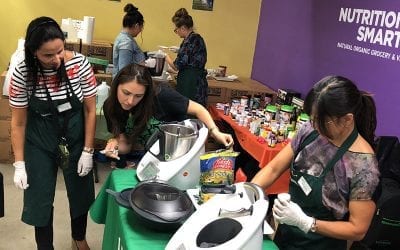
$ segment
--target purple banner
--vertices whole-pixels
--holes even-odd
[[[305,95],[315,82],[327,75],[342,75],[356,82],[359,88],[372,93],[376,102],[378,122],[377,135],[395,135],[400,137],[400,106],[397,102],[400,92],[400,2],[387,0],[366,0],[362,1],[352,0],[316,0],[312,1],[306,0],[291,1],[287,0],[263,0],[262,4],[257,41],[253,65],[252,78],[257,80],[275,89],[280,88],[288,88],[296,90]]]

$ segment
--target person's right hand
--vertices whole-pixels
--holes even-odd
[[[226,148],[230,148],[233,146],[234,142],[234,141],[231,135],[223,132],[219,131],[218,127],[214,127],[210,129],[209,132],[214,138],[216,140],[220,143],[224,145]]]
[[[295,226],[302,230],[305,234],[309,232],[314,222],[314,218],[306,215],[298,204],[292,201],[288,201],[277,199],[275,198],[273,208],[273,215],[276,220],[280,223]]]
[[[27,176],[25,166],[25,162],[23,161],[17,161],[13,163],[14,168],[15,166],[14,179],[14,183],[17,188],[23,189],[27,189],[29,186],[29,184],[27,182]]]
[[[114,138],[107,140],[107,144],[106,146],[100,153],[104,154],[108,157],[116,159],[119,159],[118,152],[118,148],[119,144],[118,139]]]

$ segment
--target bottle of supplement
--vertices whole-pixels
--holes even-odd
[[[104,81],[99,85],[97,87],[96,106],[96,109],[99,110],[103,107],[104,101],[108,98],[110,86],[107,85],[105,81]]]

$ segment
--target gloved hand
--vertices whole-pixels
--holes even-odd
[[[29,186],[29,184],[27,182],[27,176],[25,166],[25,162],[23,161],[16,161],[18,162],[14,162],[13,165],[15,167],[14,178],[14,183],[17,188],[23,189],[27,189]]]
[[[145,60],[145,66],[150,68],[154,68],[156,65],[156,59],[154,58],[149,58]]]
[[[294,202],[282,201],[278,199],[275,199],[273,209],[273,214],[275,219],[279,222],[284,224],[291,225],[295,226],[301,229],[303,232],[308,233],[311,228],[312,224],[313,224],[314,218],[306,215],[302,210],[298,204]]]
[[[78,162],[77,171],[77,172],[81,177],[85,176],[90,172],[93,167],[93,154],[84,151],[83,150],[80,158]]]

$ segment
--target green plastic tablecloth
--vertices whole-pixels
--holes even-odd
[[[109,189],[119,192],[127,188],[134,187],[137,183],[136,172],[132,169],[114,169],[109,175],[97,196],[95,201],[90,208],[90,216],[94,222],[101,224],[105,224],[102,246],[102,250],[117,249],[125,249],[123,250],[138,249],[153,250],[164,249],[170,238],[172,237],[173,233],[167,233],[155,231],[142,226],[135,216],[133,211],[120,206],[116,203],[115,199],[104,190]],[[263,243],[263,249],[278,249],[274,243],[270,239],[265,239]]]

